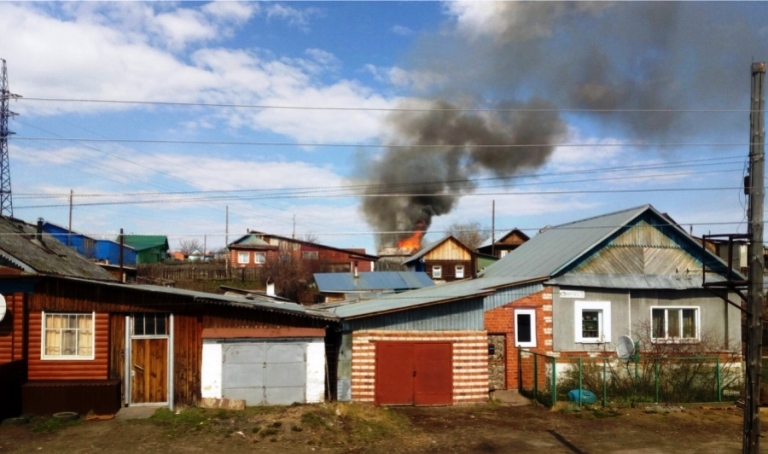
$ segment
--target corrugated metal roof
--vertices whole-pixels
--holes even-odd
[[[128,245],[139,251],[160,246],[168,247],[167,237],[160,235],[123,235],[123,240],[124,244]]]
[[[397,290],[411,290],[435,285],[426,273],[422,272],[390,271],[392,272],[359,272],[357,278],[351,273],[315,273],[314,278],[320,292],[339,292]]]
[[[701,274],[693,275],[618,275],[612,274],[608,275],[592,274],[566,274],[546,281],[546,285],[605,288],[636,289],[668,289],[675,290],[702,289],[702,278]],[[707,282],[724,282],[724,277],[707,275]]]
[[[533,278],[551,276],[577,258],[588,251],[632,220],[647,210],[653,208],[649,205],[641,206],[552,227],[536,235],[500,260],[487,268],[482,273],[482,277],[495,277],[512,276]]]
[[[475,296],[485,296],[490,294],[494,291],[486,288],[494,280],[474,279],[456,281],[375,299],[348,304],[327,309],[342,318],[355,318],[411,309],[417,307],[443,303]]]
[[[108,281],[117,280],[112,275],[93,262],[80,255],[73,249],[65,245],[48,234],[42,233],[42,243],[38,243],[35,239],[37,227],[18,220],[0,216],[0,258],[5,260],[10,266],[14,266],[27,272],[49,275],[57,275]]]
[[[68,280],[84,282],[128,290],[132,290],[169,295],[188,297],[194,301],[263,310],[272,312],[276,312],[334,321],[338,319],[334,314],[324,311],[316,310],[294,303],[280,303],[267,296],[255,295],[249,298],[237,296],[216,294],[169,287],[141,284],[131,284],[99,282],[87,279],[66,279]]]

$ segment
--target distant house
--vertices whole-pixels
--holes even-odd
[[[137,264],[150,264],[162,262],[168,258],[169,244],[166,236],[156,235],[123,235],[124,244],[131,246],[137,251]]]
[[[324,265],[333,272],[352,272],[356,265],[359,271],[373,271],[375,263],[379,257],[366,254],[364,249],[343,249],[302,240],[274,235],[256,231],[251,231],[228,245],[230,253],[230,264],[234,267],[259,267],[264,265],[268,258],[278,257],[286,254],[298,258],[309,260],[316,260]]]
[[[514,250],[530,239],[528,235],[518,229],[512,229],[494,242],[491,238],[484,242],[481,246],[477,248],[477,253],[502,258],[510,252]]]
[[[447,236],[428,245],[415,254],[406,259],[404,263],[409,271],[426,272],[434,282],[447,282],[474,277],[476,273],[476,266],[475,253],[465,245],[452,236]]]
[[[372,272],[348,273],[315,273],[314,278],[319,292],[320,302],[333,302],[385,292],[392,292],[397,293],[431,286],[435,284],[425,272],[394,271],[390,272]]]
[[[120,243],[106,239],[95,239],[86,235],[72,231],[68,229],[46,221],[42,225],[43,231],[55,238],[62,243],[73,248],[81,255],[107,265],[120,266]],[[136,266],[137,254],[135,249],[125,244],[123,245],[122,264],[125,266]]]

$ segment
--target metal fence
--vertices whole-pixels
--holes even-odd
[[[559,401],[570,401],[580,406],[585,403],[607,406],[615,404],[656,403],[722,402],[724,391],[736,394],[740,388],[742,376],[739,362],[722,361],[718,356],[659,357],[638,358],[628,361],[620,360],[614,357],[597,357],[561,358],[518,349],[519,379],[519,391],[545,405],[554,406]]]

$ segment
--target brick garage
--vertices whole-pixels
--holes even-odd
[[[488,371],[487,334],[483,331],[401,331],[363,330],[352,333],[352,371],[351,375],[352,401],[376,404],[376,346],[377,342],[428,343],[450,343],[452,352],[451,362],[452,370],[452,404],[457,404],[486,402],[488,398]]]
[[[519,299],[503,306],[485,312],[485,327],[489,336],[504,335],[505,339],[504,352],[504,371],[497,370],[489,372],[492,374],[504,374],[504,380],[497,376],[491,378],[496,384],[505,381],[506,389],[517,389],[520,382],[520,370],[525,383],[532,383],[534,370],[533,355],[523,353],[522,364],[518,361],[518,349],[515,345],[515,310],[533,310],[535,315],[535,335],[536,347],[522,347],[536,353],[553,355],[552,316],[552,288],[546,288],[544,290]],[[540,361],[539,366],[540,370],[539,375],[540,384],[544,383],[544,376],[543,372],[544,364]]]

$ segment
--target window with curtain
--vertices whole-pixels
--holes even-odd
[[[689,341],[698,340],[699,336],[699,307],[651,307],[652,336],[653,340],[687,340]]]
[[[42,359],[94,359],[94,314],[71,314],[43,313],[43,338],[44,342],[42,354]]]

